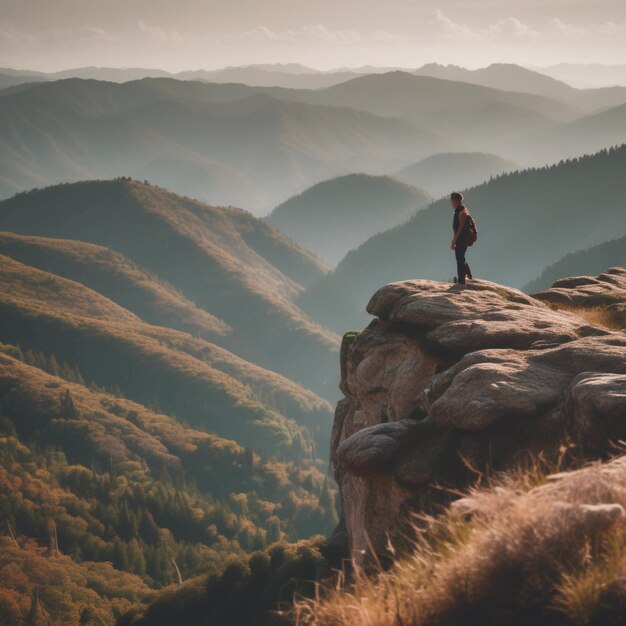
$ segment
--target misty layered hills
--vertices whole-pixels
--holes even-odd
[[[130,181],[118,180],[88,182],[60,186],[18,195],[0,204],[0,229],[21,234],[78,240],[111,248],[166,281],[198,307],[226,323],[235,332],[239,356],[292,378],[317,391],[330,393],[326,385],[335,362],[337,338],[312,322],[294,303],[294,298],[326,272],[321,262],[266,224],[242,210],[212,207],[151,186]]]
[[[621,199],[623,173],[626,167],[626,146],[548,166],[503,175],[465,192],[467,204],[478,225],[478,242],[467,254],[473,272],[477,277],[522,287],[566,254],[602,243],[624,233],[626,229]],[[360,312],[377,285],[410,278],[451,280],[455,272],[454,257],[450,249],[452,212],[446,197],[417,213],[409,222],[370,239],[355,251],[350,252],[332,274],[323,279],[299,298],[299,304],[321,323],[333,328],[346,328],[367,320]]]
[[[456,189],[462,189],[471,187],[508,171],[515,170],[519,167],[516,163],[493,154],[476,152],[452,153],[435,154],[408,166],[397,172],[396,177],[412,185],[428,190],[433,196],[437,197],[447,194]]]
[[[122,176],[144,179],[213,204],[241,206],[261,216],[285,200],[319,182],[355,172],[383,175],[442,151],[491,152],[529,167],[612,145],[622,135],[620,118],[603,109],[626,103],[626,88],[580,91],[562,101],[540,95],[501,90],[483,86],[397,71],[359,76],[327,88],[303,89],[156,78],[117,83],[75,78],[22,85],[0,91],[0,195],[59,182]],[[595,143],[580,128],[590,110],[602,118]],[[518,71],[503,65],[498,72]]]
[[[373,235],[405,221],[419,209],[429,203],[433,199],[427,192],[387,176],[370,176],[363,174],[352,174],[320,183],[276,207],[267,219],[269,223],[308,249],[312,250],[332,266],[336,265],[348,251],[356,247]]]
[[[401,121],[352,110],[277,99],[243,85],[218,85],[162,79],[149,79],[121,84],[74,80],[36,85],[0,98],[0,135],[2,174],[0,191],[6,196],[15,191],[52,182],[124,175],[145,178],[183,193],[208,200],[214,204],[239,205],[258,213],[268,211],[286,198],[323,179],[354,171],[391,171],[402,164],[448,147],[447,140]]]
[[[562,81],[565,81],[578,88],[599,88],[614,85],[619,85],[626,86],[626,64],[613,64],[609,65],[596,63],[581,64],[575,63],[562,63],[560,64],[544,67],[532,68],[542,73]]]
[[[0,68],[0,88],[35,81],[52,81],[76,78],[120,83],[149,78],[171,78],[183,81],[201,81],[215,83],[241,83],[253,86],[271,86],[310,89],[324,88],[355,77],[366,72],[355,70],[342,70],[323,72],[295,64],[258,64],[256,65],[227,67],[214,70],[187,70],[174,73],[154,68],[81,67],[54,72],[39,72],[14,70],[7,68]]]
[[[404,72],[392,72],[384,74],[363,76],[320,91],[312,92],[307,99],[314,102],[336,106],[349,107],[379,115],[394,117],[447,134],[453,133],[460,143],[471,129],[472,139],[479,130],[483,130],[486,143],[493,143],[495,138],[487,125],[479,129],[466,127],[467,121],[489,106],[498,106],[504,110],[510,109],[513,123],[519,115],[520,109],[543,120],[556,122],[571,120],[578,116],[577,111],[564,103],[544,96],[499,90],[472,84],[443,80],[426,76],[417,76]],[[522,134],[512,124],[505,136],[500,138],[501,142],[508,138]],[[529,128],[524,128],[521,132],[527,132]]]
[[[323,73],[303,68],[298,71],[285,71],[289,69],[279,66],[248,66],[244,67],[232,67],[211,71],[202,70],[181,72],[175,75],[179,80],[200,80],[216,83],[241,83],[252,86],[280,87],[294,89],[316,89],[325,88],[345,81],[358,76],[358,73],[351,71],[342,71]]]
[[[577,94],[577,90],[565,82],[515,64],[496,63],[483,68],[471,70],[459,66],[431,63],[423,66],[415,71],[416,75],[433,77],[448,80],[476,84],[501,90],[534,94],[559,99],[568,99],[573,97]]]
[[[598,151],[606,147],[618,145],[626,142],[626,104],[617,106],[538,133],[534,133],[511,147],[511,152],[521,159],[530,150],[540,151],[547,163],[560,159]]]
[[[604,108],[616,106],[626,102],[626,75],[619,75],[619,65],[612,68],[605,66],[589,67],[587,71],[590,77],[596,69],[600,74],[605,73],[605,79],[601,79],[597,84],[578,85],[578,80],[558,79],[558,71],[551,73],[548,68],[537,71],[513,64],[493,64],[487,67],[473,70],[451,65],[446,66],[433,63],[424,66],[416,71],[416,75],[430,76],[443,79],[475,84],[511,92],[520,92],[549,97],[566,103],[575,108],[587,113],[592,113]]]
[[[0,89],[11,87],[33,82],[40,82],[46,79],[35,76],[13,73],[6,73],[0,68]]]
[[[570,253],[549,266],[536,278],[525,285],[523,290],[529,293],[534,293],[548,288],[556,281],[567,276],[594,275],[602,273],[603,268],[617,266],[624,263],[626,256],[626,235],[620,238],[613,239],[589,248]]]

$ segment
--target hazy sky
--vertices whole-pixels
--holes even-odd
[[[566,61],[577,62],[626,63],[626,0],[450,0],[413,2],[405,0],[0,0],[0,66],[48,70],[90,65],[161,67],[170,70],[220,67],[226,65],[274,62],[297,62],[325,69],[338,66],[387,65],[413,67],[432,61],[475,67],[497,61],[544,65]]]

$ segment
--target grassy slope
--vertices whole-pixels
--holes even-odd
[[[320,262],[279,233],[251,215],[237,209],[215,208],[147,185],[126,181],[101,181],[58,186],[17,196],[0,204],[0,228],[23,234],[76,239],[112,248],[171,284],[199,307],[227,323],[236,333],[242,356],[291,377],[318,391],[324,391],[329,369],[335,365],[337,337],[315,324],[293,303],[293,299],[303,288],[323,275],[324,269]]]
[[[333,626],[355,623],[365,626],[432,626],[480,626],[506,624],[513,626],[617,626],[626,620],[626,590],[623,573],[626,562],[624,505],[625,458],[621,457],[612,462],[554,476],[548,481],[546,475],[534,472],[518,476],[500,477],[492,489],[475,491],[431,522],[429,528],[418,535],[415,552],[398,562],[387,574],[358,580],[354,588],[331,590],[317,602],[300,602],[300,625]]]
[[[427,192],[387,176],[370,176],[363,174],[353,174],[319,183],[278,206],[267,219],[269,223],[319,255],[332,265],[336,265],[348,250],[355,248],[372,235],[403,222],[414,214],[417,209],[427,204],[432,198]]]

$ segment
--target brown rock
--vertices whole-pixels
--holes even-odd
[[[341,492],[351,552],[361,564],[371,548],[382,555],[404,509],[438,498],[449,489],[464,488],[483,473],[508,468],[528,458],[528,453],[556,454],[565,437],[573,437],[588,454],[602,455],[611,447],[610,441],[626,437],[626,334],[591,325],[576,314],[556,310],[522,292],[485,281],[471,281],[466,288],[422,280],[389,284],[378,291],[369,302],[367,311],[379,317],[364,331],[345,338],[341,353],[341,388],[345,395],[337,408],[331,446],[331,458]],[[603,303],[607,306],[626,306],[621,294],[626,292],[626,270],[614,268],[596,278],[582,277],[561,281],[541,297],[546,301],[566,297],[568,302]]]

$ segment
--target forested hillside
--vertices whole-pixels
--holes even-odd
[[[227,324],[236,336],[234,340],[213,338],[222,345],[236,350],[239,356],[286,375],[312,389],[332,397],[330,369],[335,367],[338,340],[334,335],[312,322],[293,302],[294,297],[325,273],[325,268],[319,260],[261,221],[241,210],[213,207],[148,185],[126,180],[115,180],[64,185],[18,195],[0,204],[0,229],[22,234],[78,240],[109,247],[166,281],[196,306]],[[287,340],[278,350],[277,336]]]
[[[89,593],[93,595],[93,608],[107,624],[131,603],[149,595],[150,589],[178,580],[177,567],[183,579],[201,572],[216,571],[233,555],[260,548],[283,537],[295,539],[328,529],[336,518],[326,478],[311,464],[280,463],[263,458],[251,449],[189,427],[178,420],[121,397],[102,391],[92,384],[87,387],[79,370],[42,353],[2,344],[0,356],[0,394],[2,398],[0,452],[2,456],[0,508],[9,539],[2,558],[13,562],[11,543],[22,548],[18,558],[31,564],[21,574],[30,587],[21,587],[23,593],[41,583],[39,599],[44,616],[63,621],[66,613],[73,616],[63,623],[78,624]],[[59,577],[85,580],[82,593],[68,585],[53,595],[45,578],[55,571]],[[24,620],[31,606],[30,596],[2,609],[2,615],[19,615]],[[41,569],[36,566],[43,553],[51,565]]]
[[[170,284],[111,249],[78,241],[1,233],[0,238],[0,462],[0,510],[4,534],[1,617],[4,623],[111,624],[137,602],[145,601],[156,588],[209,571],[218,577],[232,559],[281,540],[294,541],[331,530],[337,520],[334,491],[324,473],[324,453],[330,425],[330,404],[289,379],[251,363],[206,339],[226,341],[238,332],[182,296]],[[297,253],[279,237],[269,246],[270,228],[260,225],[261,235],[248,228],[249,240],[278,261]],[[259,257],[259,272],[263,264],[295,292],[297,284]],[[41,218],[52,216],[56,205],[44,202]],[[54,579],[64,582],[55,594]],[[45,219],[30,222],[45,227]],[[11,576],[20,567],[20,579]]]
[[[524,290],[528,293],[536,292],[550,287],[555,281],[568,276],[598,274],[605,268],[619,265],[626,262],[626,236],[616,239],[612,239],[601,244],[567,254],[561,259],[549,266],[537,277],[524,286]]]

